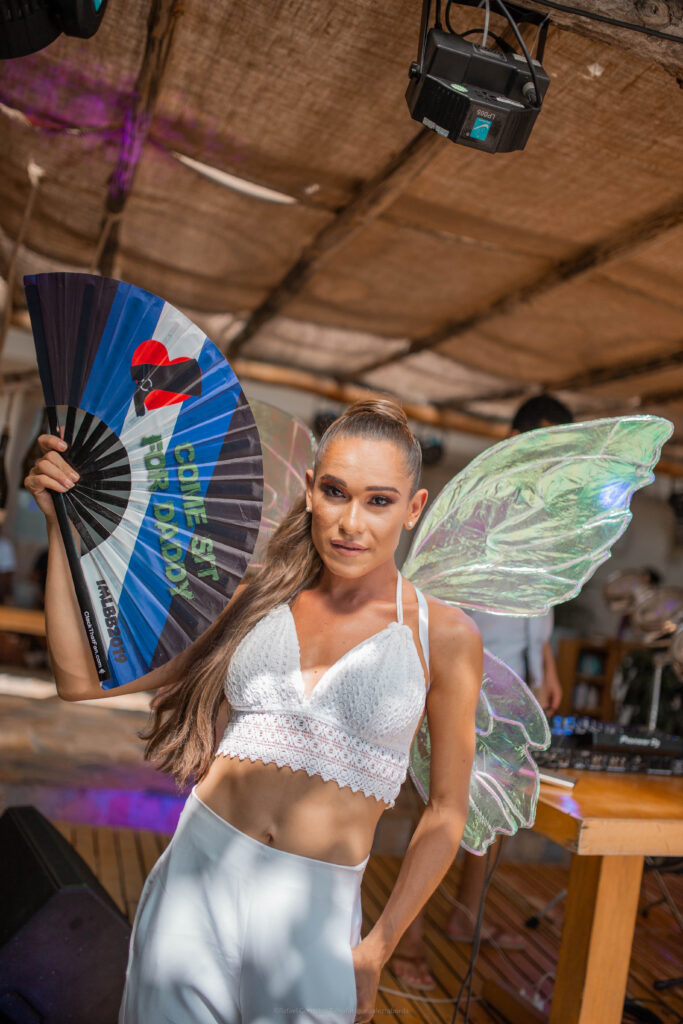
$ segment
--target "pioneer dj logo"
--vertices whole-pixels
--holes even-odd
[[[655,736],[639,736],[629,735],[624,733],[619,736],[619,745],[632,745],[654,749],[658,749],[661,745],[661,740]]]
[[[110,638],[109,652],[113,660],[120,663],[127,662],[123,641],[118,623],[117,608],[105,580],[98,580],[97,584],[100,602],[104,618],[106,628]]]
[[[202,377],[200,368],[196,359],[189,357],[178,357],[170,360],[165,346],[152,338],[141,343],[134,352],[131,363],[131,375],[137,386],[134,396],[135,409],[138,416],[144,415],[146,410],[153,410],[168,405],[180,403],[191,397],[200,396],[202,392]]]

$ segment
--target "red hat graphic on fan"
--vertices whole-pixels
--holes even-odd
[[[138,416],[144,415],[146,410],[152,410],[167,405],[180,403],[191,397],[200,396],[202,392],[201,371],[196,359],[188,357],[180,357],[170,360],[165,346],[156,340],[151,339],[143,342],[137,347],[133,355],[131,365],[131,375],[137,386],[134,396],[135,409]]]

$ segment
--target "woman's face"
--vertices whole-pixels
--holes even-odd
[[[390,441],[357,438],[337,438],[329,443],[318,463],[315,481],[311,469],[306,474],[307,503],[312,509],[311,531],[314,544],[326,566],[337,575],[352,578],[361,576],[392,559],[403,529],[411,520],[414,528],[428,496],[426,489],[420,489],[411,497],[411,481],[402,449]]]

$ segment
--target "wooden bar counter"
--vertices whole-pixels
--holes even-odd
[[[643,866],[644,856],[683,856],[683,778],[567,771],[562,773],[579,779],[572,791],[542,783],[534,829],[573,852],[569,888],[549,1024],[621,1024]]]

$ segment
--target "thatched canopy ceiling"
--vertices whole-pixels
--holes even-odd
[[[683,458],[683,99],[680,82],[683,46],[587,22],[584,27],[562,15],[549,31],[544,66],[552,78],[547,98],[525,151],[493,156],[454,145],[412,122],[403,97],[420,19],[417,0],[382,5],[369,0],[340,3],[211,3],[206,0],[111,0],[101,29],[89,42],[62,37],[40,53],[6,62],[1,71],[0,273],[10,280],[14,323],[25,323],[21,274],[50,269],[92,269],[146,287],[187,311],[245,374],[344,398],[361,386],[390,390],[426,419],[495,436],[518,401],[545,386],[559,393],[580,417],[649,410],[672,418],[677,430],[668,458]],[[633,21],[653,5],[619,3]],[[683,38],[681,12],[669,16],[668,32]],[[477,24],[477,12],[457,11],[457,25]],[[613,9],[615,4],[586,0],[585,7]],[[30,184],[30,163],[44,171]]]

